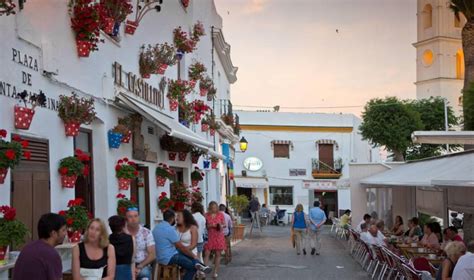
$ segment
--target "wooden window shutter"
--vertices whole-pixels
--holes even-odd
[[[289,158],[289,144],[275,144],[273,145],[274,153],[274,157],[277,158]]]

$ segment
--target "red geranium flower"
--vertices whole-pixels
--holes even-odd
[[[66,221],[67,225],[70,226],[72,225],[74,221],[73,218],[68,218]]]
[[[75,149],[75,154],[77,155],[81,155],[83,153],[81,149]]]
[[[126,157],[124,158],[123,159],[124,162],[128,162],[130,160]]]
[[[134,175],[137,176],[138,176],[138,171],[134,171]]]
[[[89,170],[89,166],[88,165],[84,165],[83,171],[83,175],[85,176],[89,176],[90,171]]]
[[[29,146],[29,142],[27,140],[23,140],[22,142],[21,140],[21,144],[23,148],[27,148]]]
[[[23,154],[26,159],[29,160],[31,159],[31,152],[29,151],[25,151]]]
[[[116,198],[120,198],[121,199],[126,197],[124,194],[120,193],[118,194],[117,194]]]
[[[161,194],[162,196],[166,196],[168,194],[166,192],[162,192]]]
[[[14,208],[9,208],[4,214],[4,216],[5,220],[9,221],[13,221],[15,219],[16,213],[16,209]]]
[[[89,219],[93,219],[93,216],[91,212],[87,212],[89,213],[87,214]]]
[[[15,151],[11,149],[9,149],[5,152],[5,156],[10,160],[14,160],[16,155],[15,156]]]
[[[16,135],[15,134],[12,138],[13,141],[20,142],[22,140],[20,136]]]
[[[118,164],[123,164],[123,160],[118,160]]]
[[[68,172],[68,168],[66,167],[62,167],[59,169],[59,173],[62,175],[66,175]]]
[[[7,135],[7,131],[5,129],[1,129],[0,132],[0,137],[5,138]]]
[[[120,165],[116,165],[115,168],[116,171],[118,171],[122,168],[121,167]]]
[[[66,211],[62,210],[57,213],[62,216],[66,216]]]
[[[119,208],[119,212],[122,214],[126,213],[126,207],[122,206],[120,207]]]

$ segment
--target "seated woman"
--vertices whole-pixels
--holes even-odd
[[[424,226],[424,235],[421,241],[420,242],[421,245],[425,247],[438,250],[439,248],[440,250],[440,244],[438,238],[438,237],[434,231],[436,226],[432,223],[429,223]]]
[[[448,280],[452,279],[453,272],[456,265],[460,257],[466,253],[466,249],[465,245],[461,242],[457,241],[453,241],[446,245],[445,251],[447,256],[440,267],[436,275],[436,280]]]
[[[72,274],[74,280],[79,280],[85,278],[112,280],[115,278],[116,261],[115,256],[115,251],[113,245],[109,244],[109,241],[105,224],[99,219],[97,218],[90,221],[86,229],[84,236],[84,241],[73,247],[72,254]]]
[[[413,239],[421,237],[423,235],[421,229],[419,225],[418,226],[419,221],[417,217],[413,217],[413,218],[409,220],[408,225],[409,229],[405,234],[405,236]]]
[[[353,218],[349,215],[351,215],[351,210],[347,209],[344,213],[340,218],[340,226],[345,229],[349,229],[349,228],[351,224],[351,218]]]
[[[396,216],[395,223],[391,230],[392,234],[398,236],[402,236],[404,233],[404,229],[403,220],[401,216]]]

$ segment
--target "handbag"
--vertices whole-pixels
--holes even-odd
[[[106,268],[104,267],[96,269],[83,268],[80,268],[80,274],[83,280],[98,280],[102,279],[103,271]]]

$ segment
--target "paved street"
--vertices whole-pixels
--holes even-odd
[[[254,232],[252,239],[247,239],[234,247],[232,263],[226,266],[222,266],[219,278],[228,280],[247,279],[296,279],[300,280],[307,279],[368,279],[367,275],[353,259],[348,254],[342,242],[335,239],[329,232],[329,228],[325,229],[322,235],[322,243],[323,241],[322,254],[319,256],[303,255],[297,256],[295,249],[291,248],[289,237],[289,227],[280,227],[270,226],[265,228],[262,234]]]

